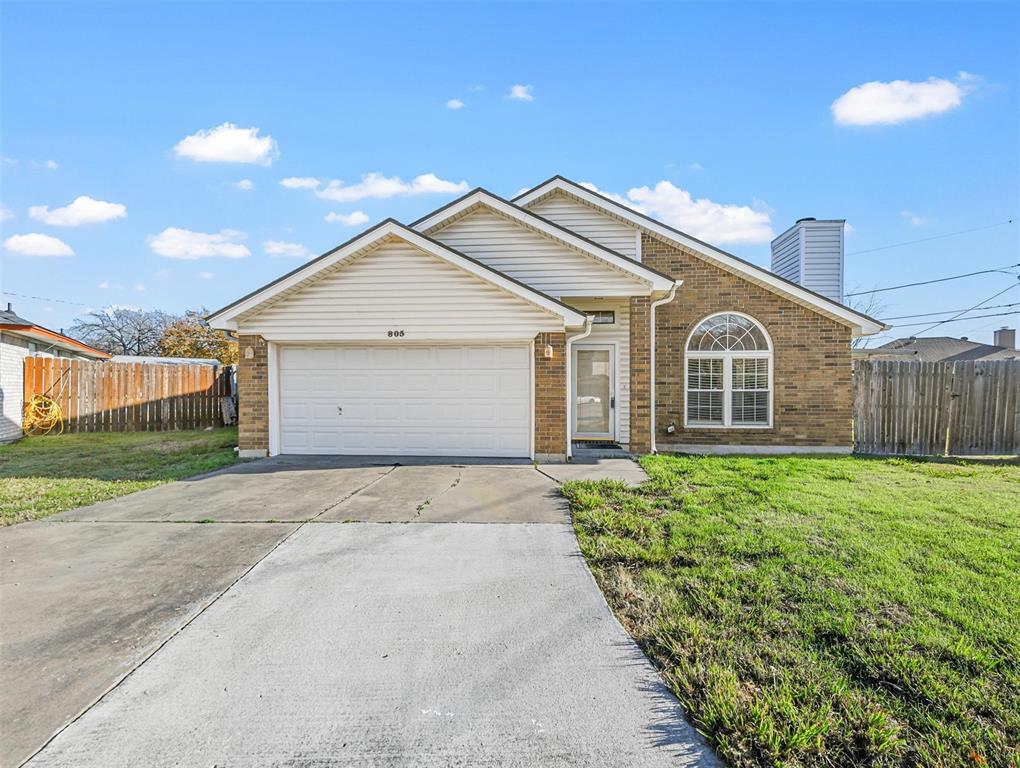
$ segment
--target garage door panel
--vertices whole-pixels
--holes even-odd
[[[528,456],[530,449],[531,388],[529,347],[523,346],[474,345],[425,347],[396,345],[383,347],[350,346],[280,347],[279,356],[281,452],[303,453],[511,456]]]

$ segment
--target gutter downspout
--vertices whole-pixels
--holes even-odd
[[[679,287],[683,284],[683,280],[676,280],[668,295],[661,299],[650,304],[650,427],[651,431],[650,442],[650,450],[652,454],[657,453],[656,442],[656,401],[655,392],[656,370],[656,307],[673,301]]]
[[[568,461],[572,458],[572,395],[573,389],[571,377],[571,363],[572,359],[571,348],[574,341],[579,341],[587,337],[593,329],[592,319],[590,315],[585,315],[585,330],[575,336],[566,338],[565,346],[566,400],[567,411],[566,416],[566,457]]]

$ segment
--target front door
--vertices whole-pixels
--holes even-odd
[[[573,390],[573,437],[583,439],[615,439],[615,351],[613,345],[577,344],[572,348]]]

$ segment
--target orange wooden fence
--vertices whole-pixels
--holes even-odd
[[[36,393],[52,398],[61,408],[66,432],[158,431],[202,428],[223,425],[220,398],[230,395],[230,367],[203,365],[165,365],[130,363],[96,362],[72,359],[27,356],[24,361],[24,396],[26,405]]]

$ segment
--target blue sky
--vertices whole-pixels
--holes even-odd
[[[847,218],[847,290],[893,285],[1020,262],[1020,53],[1020,4],[630,4],[448,5],[53,3],[4,3],[1,8],[0,201],[4,207],[2,288],[21,314],[50,327],[67,326],[85,308],[117,304],[180,311],[189,307],[217,308],[363,229],[326,216],[411,221],[453,198],[455,185],[484,186],[507,197],[556,173],[641,201],[647,210],[742,257],[768,265],[768,240],[802,216]],[[1017,282],[1014,275],[994,274],[882,295],[885,316],[963,309]],[[1020,316],[958,322],[932,332],[989,340],[993,329]],[[1008,221],[1014,224],[870,253],[856,252]],[[314,179],[317,189],[284,187],[283,179]],[[1020,302],[1020,289],[1013,288],[989,304]],[[366,174],[378,174],[391,182],[357,186]],[[73,255],[35,255],[55,248],[57,238]]]

